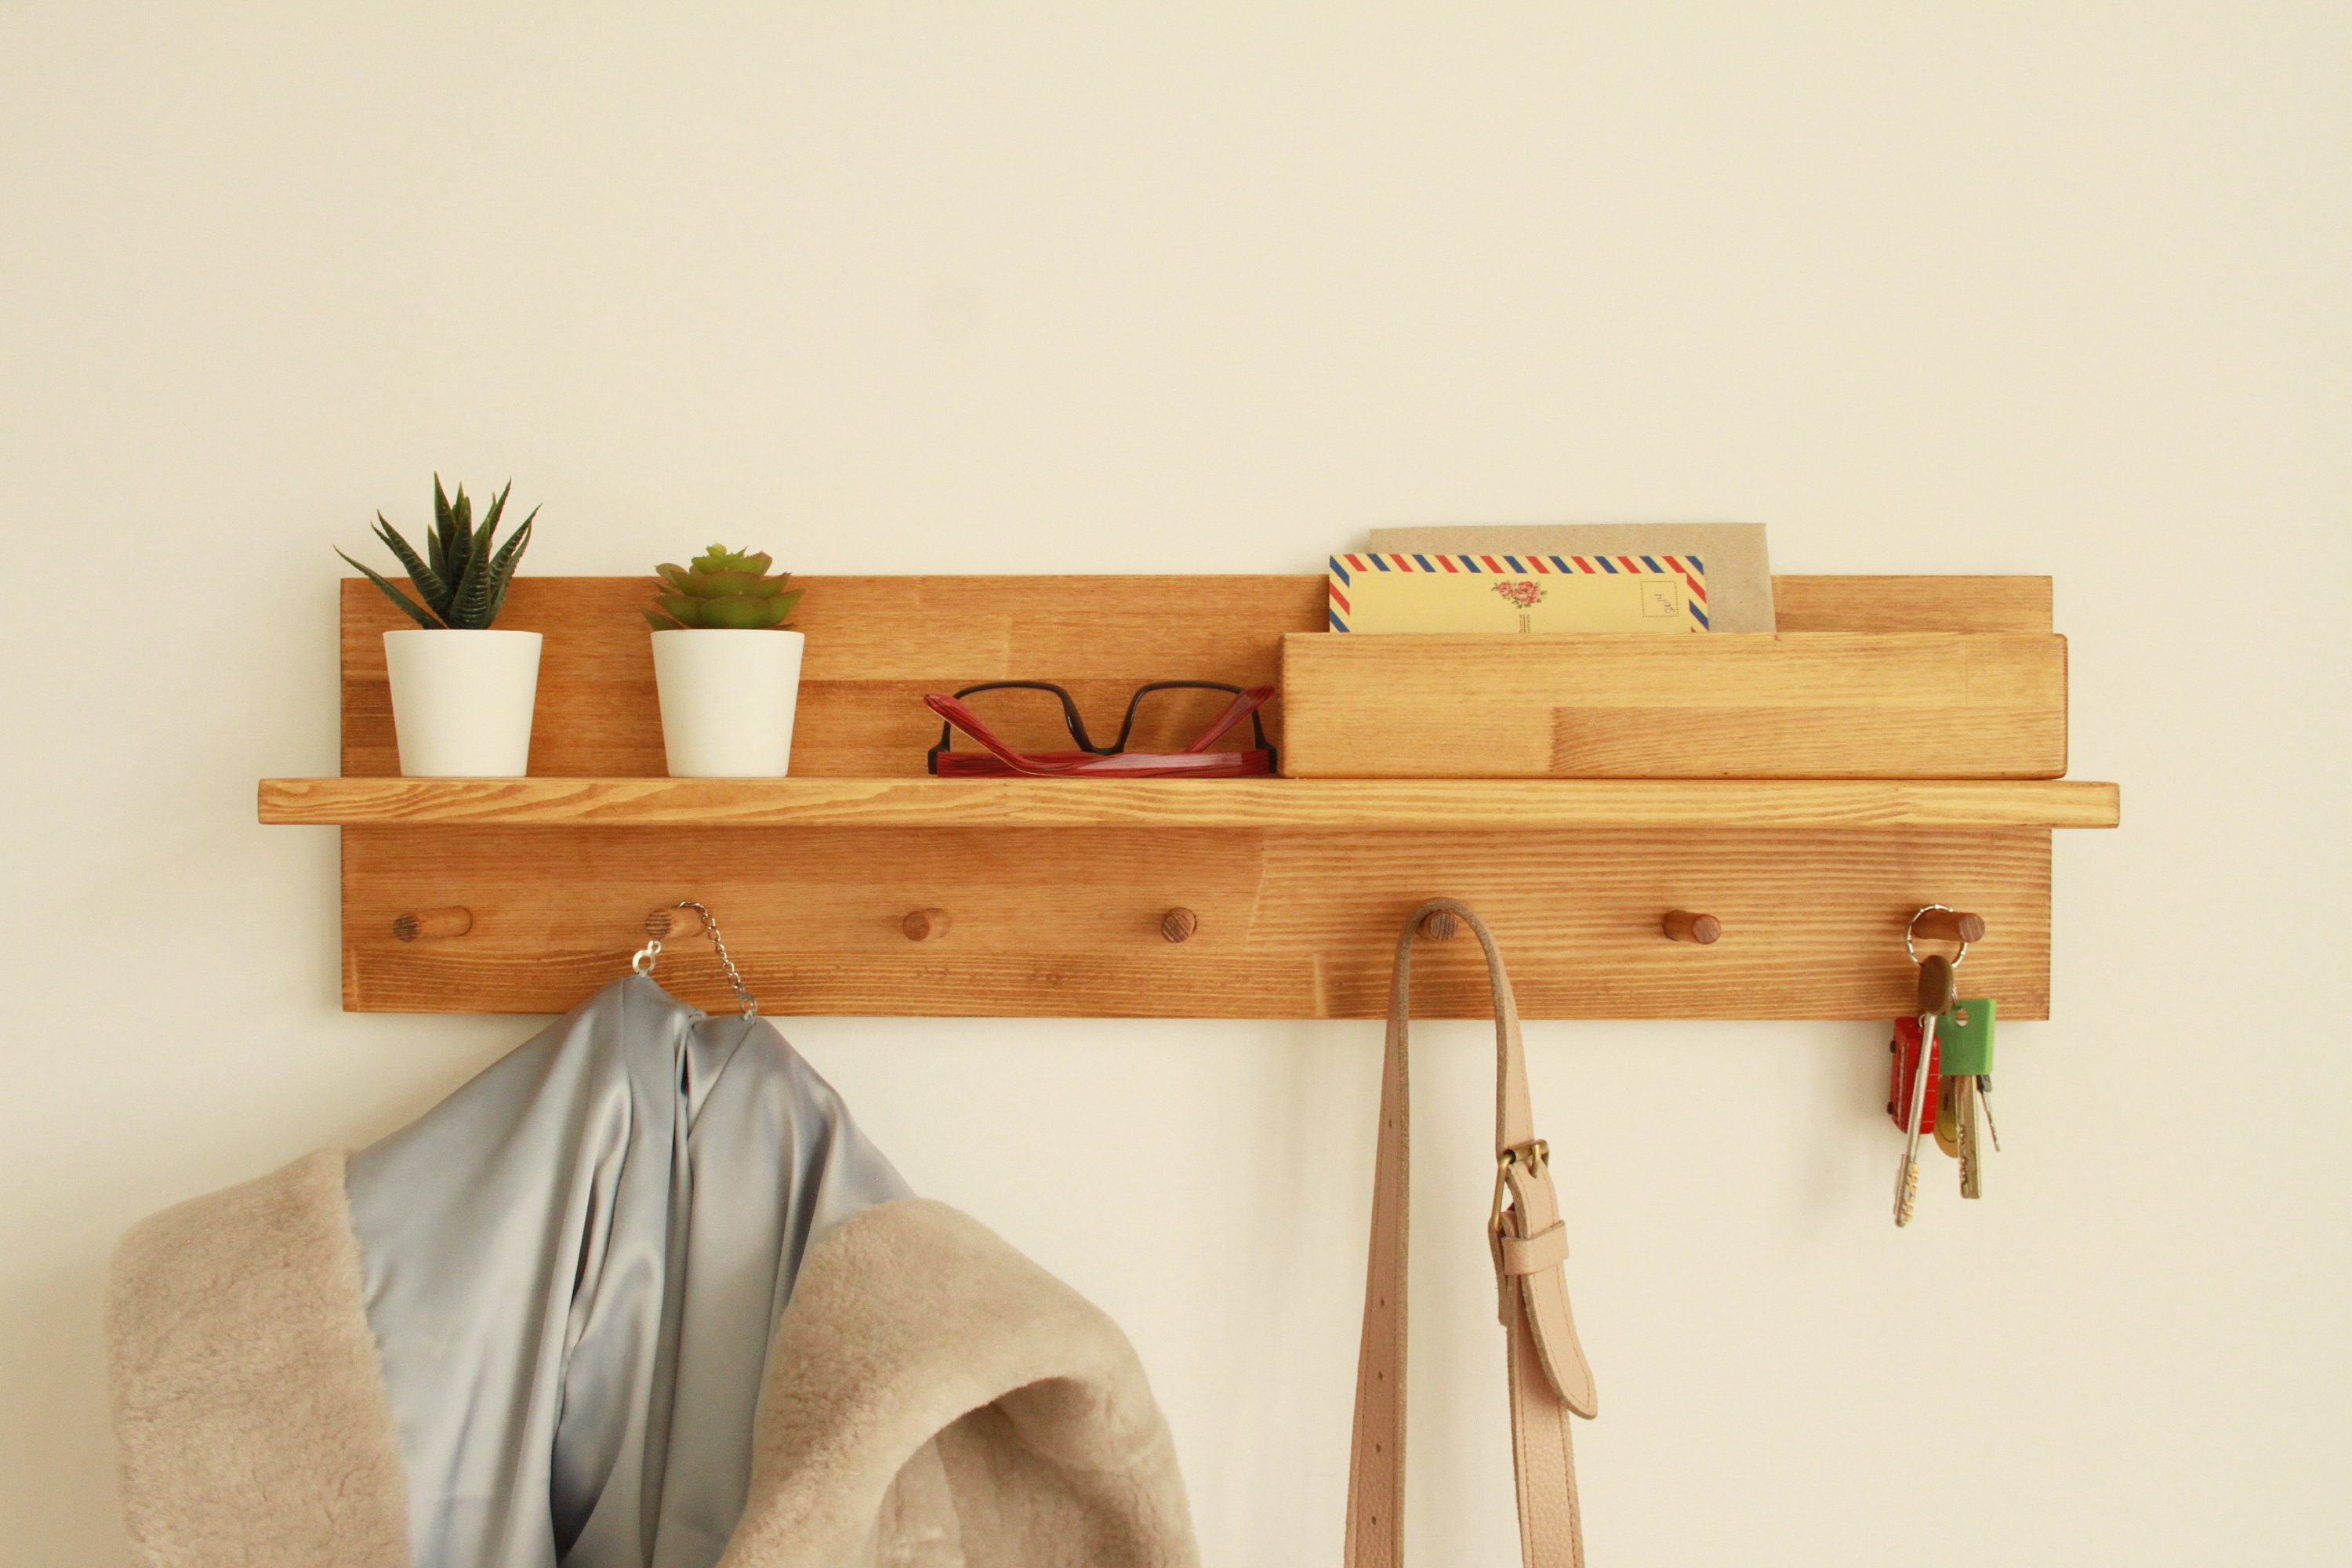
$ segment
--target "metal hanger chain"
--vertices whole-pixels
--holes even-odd
[[[696,912],[701,919],[705,933],[709,938],[732,990],[741,1004],[741,1016],[748,1020],[757,1015],[759,1003],[747,986],[725,943],[719,925],[708,907],[697,900],[682,900],[673,907]],[[646,946],[633,956],[631,967],[635,973],[650,975],[664,946],[660,939],[649,937]]]

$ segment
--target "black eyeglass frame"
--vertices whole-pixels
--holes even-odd
[[[1197,680],[1156,681],[1139,688],[1131,696],[1116,740],[1108,747],[1094,745],[1071,693],[1058,684],[1032,680],[1005,680],[979,683],[961,689],[951,694],[958,700],[989,689],[1023,689],[1048,691],[1058,699],[1071,738],[1080,750],[1100,757],[1124,753],[1142,700],[1155,691],[1175,689],[1212,689],[1239,697],[1244,689],[1229,684]],[[939,756],[951,748],[953,725],[943,721],[940,742],[927,752],[927,772],[937,775]],[[1276,765],[1265,732],[1260,713],[1254,710],[1250,715],[1255,749],[1267,752],[1269,773]]]

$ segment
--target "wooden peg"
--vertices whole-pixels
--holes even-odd
[[[1662,921],[1663,934],[1675,941],[1700,944],[1712,944],[1721,937],[1721,921],[1714,915],[1676,910],[1666,912]]]
[[[1194,911],[1183,907],[1175,907],[1168,910],[1160,921],[1160,931],[1165,940],[1172,943],[1181,943],[1190,939],[1197,931],[1199,921]]]
[[[1461,921],[1451,910],[1434,910],[1422,917],[1418,929],[1421,935],[1433,941],[1450,941],[1457,935],[1461,928]]]
[[[947,911],[938,908],[926,908],[910,912],[901,921],[902,931],[908,940],[918,942],[936,940],[944,936],[950,929],[950,920]]]
[[[468,908],[446,907],[401,914],[392,921],[393,934],[403,943],[424,939],[452,938],[467,934],[472,927],[473,917]]]
[[[1937,909],[1921,913],[1910,928],[1913,935],[1923,938],[1974,943],[1984,939],[1987,928],[1984,921],[1979,914]]]
[[[701,935],[705,931],[705,923],[699,912],[691,909],[666,906],[650,912],[646,918],[645,929],[648,937],[665,942],[679,941]]]

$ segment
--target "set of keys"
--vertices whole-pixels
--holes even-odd
[[[1980,1125],[1997,1152],[2000,1145],[1991,1110],[1993,1044],[1997,1008],[1991,998],[1958,999],[1955,970],[1968,950],[1964,940],[1958,958],[1918,957],[1906,931],[1906,946],[1918,966],[1917,1015],[1896,1022],[1890,1046],[1892,1067],[1887,1110],[1906,1134],[1906,1147],[1895,1193],[1895,1224],[1907,1226],[1915,1210],[1919,1183],[1918,1147],[1922,1136],[1933,1135],[1939,1150],[1958,1162],[1961,1195],[1968,1200],[1982,1197],[1983,1163],[1979,1141]]]

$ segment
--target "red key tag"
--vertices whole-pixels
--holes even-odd
[[[1927,1136],[1936,1132],[1937,1104],[1941,1089],[1941,1042],[1928,1054],[1927,1094],[1915,1098],[1916,1078],[1919,1065],[1922,1031],[1918,1018],[1909,1017],[1895,1021],[1890,1047],[1890,1083],[1887,1110],[1894,1124],[1908,1132],[1904,1125],[1906,1110],[1916,1101],[1922,1105],[1916,1132]]]

